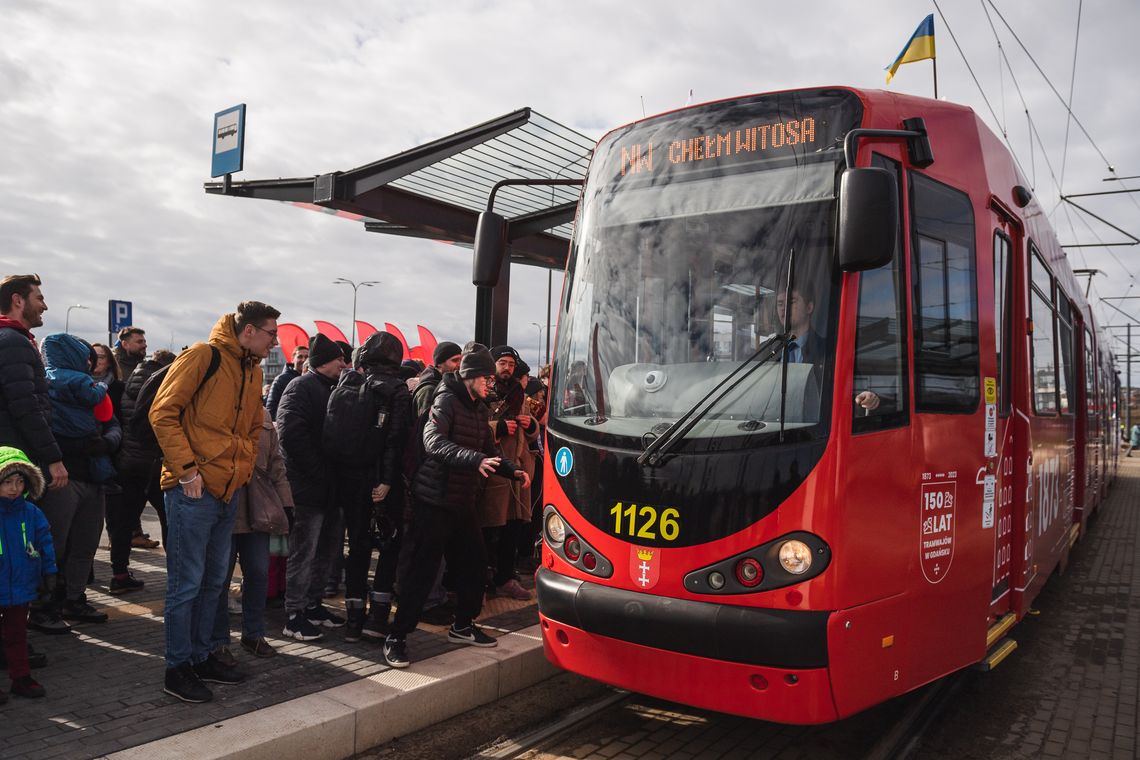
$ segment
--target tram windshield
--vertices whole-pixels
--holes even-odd
[[[715,402],[686,435],[686,446],[719,447],[827,437],[839,278],[834,252],[835,203],[843,134],[858,123],[862,111],[851,93],[810,91],[732,101],[673,114],[612,133],[598,146],[584,193],[562,305],[551,408],[551,427],[563,434],[620,447],[642,448],[703,398],[771,336],[786,332],[796,336],[779,361],[767,361]]]

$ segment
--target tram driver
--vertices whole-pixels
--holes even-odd
[[[783,322],[786,310],[788,332],[795,336],[787,345],[788,361],[794,363],[809,363],[821,368],[826,358],[826,342],[812,326],[812,320],[815,304],[813,296],[794,284],[791,290],[791,299],[787,299],[787,288],[783,289],[777,294],[776,305],[776,316],[778,321]],[[881,399],[873,390],[865,389],[856,394],[854,402],[868,413],[880,407]]]

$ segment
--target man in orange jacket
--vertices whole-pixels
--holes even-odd
[[[162,486],[168,522],[167,559],[168,581],[165,608],[166,654],[165,692],[187,702],[206,702],[213,696],[203,682],[238,684],[244,677],[233,667],[210,654],[213,623],[225,585],[238,491],[251,479],[262,421],[260,362],[277,342],[277,309],[257,301],[245,301],[215,324],[207,344],[195,344],[174,360],[155,397],[148,417],[163,452]]]

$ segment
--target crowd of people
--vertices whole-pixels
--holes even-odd
[[[218,319],[207,340],[175,353],[159,350],[148,355],[145,330],[134,326],[121,329],[114,347],[59,333],[35,339],[47,306],[38,275],[14,275],[0,280],[0,632],[13,695],[42,698],[46,690],[30,675],[47,657],[29,646],[26,629],[66,635],[74,624],[105,624],[109,616],[87,600],[94,559],[105,526],[110,544],[109,594],[129,594],[146,586],[130,572],[131,549],[163,547],[166,561],[164,692],[189,703],[211,700],[210,684],[239,684],[246,678],[231,647],[230,586],[240,561],[240,649],[255,657],[276,656],[266,632],[266,601],[284,576],[285,637],[312,642],[339,628],[345,641],[373,640],[389,667],[409,666],[407,636],[421,620],[447,625],[451,643],[491,648],[497,642],[475,624],[487,596],[530,600],[517,569],[531,557],[537,532],[531,482],[540,471],[545,386],[510,346],[438,343],[429,366],[404,358],[402,342],[387,332],[374,333],[357,348],[319,334],[292,352],[290,365],[270,384],[263,384],[262,362],[277,344],[278,309],[250,300]],[[159,515],[161,542],[142,531],[141,515],[148,502]],[[343,580],[344,614],[325,605],[325,598],[339,593]]]

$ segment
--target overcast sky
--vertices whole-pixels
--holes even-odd
[[[380,287],[361,291],[358,318],[377,324],[395,322],[412,340],[417,323],[431,327],[438,338],[464,342],[472,335],[474,300],[468,249],[366,233],[360,224],[272,202],[207,196],[213,113],[238,103],[249,104],[244,171],[237,180],[305,176],[359,166],[526,106],[595,138],[619,124],[661,111],[682,106],[693,89],[694,103],[767,90],[823,85],[884,88],[884,71],[933,4],[912,1],[783,3],[692,2],[301,2],[289,1],[92,3],[0,0],[0,122],[4,147],[0,183],[0,273],[39,272],[50,308],[40,335],[62,330],[68,305],[90,305],[71,312],[71,331],[92,340],[106,338],[107,299],[132,300],[135,323],[146,328],[152,349],[204,339],[216,317],[247,297],[270,302],[312,334],[314,319],[329,319],[348,332],[352,292],[331,279],[382,280]],[[935,15],[940,96],[974,107],[997,132],[1004,128],[1047,211],[1056,209],[1059,182],[1066,194],[1138,186],[1140,182],[1111,182],[1104,162],[994,12],[989,10],[1013,72],[999,65],[1000,53],[979,1],[944,0],[939,4],[998,117],[992,117],[939,15]],[[1073,86],[1072,110],[1120,176],[1140,175],[1140,149],[1137,145],[1140,2],[1109,0],[1084,6],[1077,40],[1078,1],[994,2],[1065,100]],[[533,361],[546,302],[546,272],[526,268],[513,277],[511,342]],[[1094,281],[1093,296],[1140,295],[1133,274],[1140,270],[1140,247],[1072,249],[1072,264],[1105,271]],[[1062,243],[1121,240],[1122,235],[1062,207],[1053,216]],[[1080,202],[1120,227],[1140,236],[1140,197],[1087,198]],[[902,66],[889,89],[930,96],[929,61]],[[1031,144],[1019,87],[1040,135]],[[1126,318],[1100,304],[1102,320],[1122,325]],[[1140,301],[1117,301],[1130,315],[1140,313]]]

